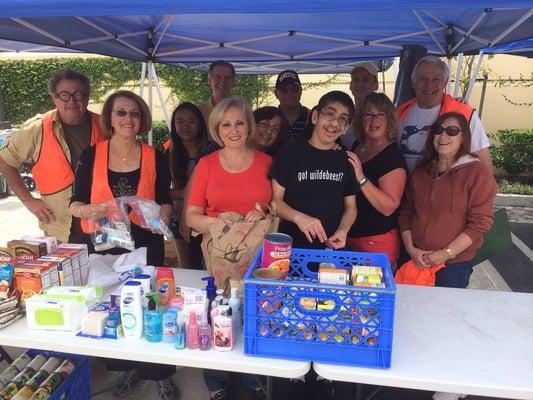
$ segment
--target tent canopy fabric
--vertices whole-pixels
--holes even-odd
[[[533,38],[529,38],[531,39],[527,39],[495,46],[491,48],[483,49],[484,52],[488,54],[505,54],[516,55],[531,58],[533,58]]]
[[[191,0],[185,1],[105,0],[0,0],[0,51],[33,51],[43,52],[74,51],[101,54],[139,61],[152,61],[206,71],[210,62],[221,59],[232,61],[239,73],[273,74],[288,68],[307,73],[348,72],[356,61],[397,57],[404,45],[419,45],[427,48],[429,54],[454,55],[461,53],[476,53],[480,49],[533,37],[533,0],[480,1],[476,0],[452,1],[377,0],[373,1],[339,0],[328,2],[322,0],[262,1],[236,0]]]

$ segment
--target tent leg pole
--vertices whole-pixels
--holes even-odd
[[[488,75],[486,72],[483,76],[483,81],[481,94],[479,108],[478,112],[479,118],[481,118],[483,110],[484,103],[486,92],[487,85],[488,81]]]
[[[160,82],[156,73],[155,67],[152,63],[152,75],[156,85],[156,89],[162,109],[163,110],[164,118],[167,124],[167,126],[170,132],[171,125],[171,122],[169,118],[168,111],[163,96],[160,84]]]
[[[470,78],[469,86],[465,96],[465,101],[469,101],[475,83],[480,70],[484,55],[482,51],[480,51],[476,65],[476,66]]]
[[[153,98],[152,85],[153,81],[152,70],[152,63],[153,62],[149,61],[147,66],[148,72],[148,103],[149,109],[152,115],[153,115]],[[153,144],[153,133],[151,129],[148,135],[148,144],[151,145]]]
[[[141,75],[140,79],[139,90],[139,96],[142,97],[143,97],[144,88],[144,84],[146,76],[146,63],[143,62],[142,65]]]

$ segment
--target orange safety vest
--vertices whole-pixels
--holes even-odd
[[[443,99],[439,112],[439,116],[444,114],[448,112],[455,112],[464,115],[469,123],[475,109],[466,103],[462,103],[456,100],[451,96],[445,93]],[[397,107],[396,112],[399,121],[403,121],[406,117],[411,109],[417,102],[416,96],[415,98],[411,99]]]
[[[95,158],[93,168],[90,204],[98,204],[114,198],[113,194],[109,186],[108,177],[108,164],[109,140],[97,143],[95,150]],[[141,145],[141,156],[140,177],[137,189],[136,196],[143,199],[155,201],[156,163],[156,153],[154,148],[143,143]],[[81,224],[82,230],[86,233],[91,233],[94,229],[94,224],[92,224],[86,219],[81,219]],[[129,215],[131,221],[139,226],[139,218],[133,211]]]
[[[43,114],[42,125],[43,132],[41,146],[38,158],[32,169],[32,175],[41,194],[47,195],[56,193],[61,191],[73,184],[74,180],[74,173],[70,164],[58,141],[53,129],[53,122],[56,116],[57,110],[53,110]],[[105,139],[99,125],[99,115],[90,112],[91,120],[91,137],[90,144],[91,146]]]

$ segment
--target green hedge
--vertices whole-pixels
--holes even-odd
[[[95,103],[100,103],[108,92],[133,84],[137,85],[141,74],[141,63],[108,57],[93,57],[91,58],[54,58],[34,60],[8,60],[0,62],[0,88],[4,100],[5,118],[15,124],[19,124],[36,114],[45,112],[53,107],[50,97],[47,92],[47,84],[52,74],[58,69],[71,68],[86,74],[91,82],[92,90],[90,102]],[[197,104],[203,103],[209,99],[211,93],[207,81],[206,74],[198,71],[164,65],[156,65],[156,71],[161,82],[170,89],[174,97],[172,103],[187,101]],[[272,90],[268,84],[269,76],[238,76],[234,90],[234,94],[245,98],[251,105],[255,107],[268,97]]]
[[[522,176],[533,173],[533,129],[504,129],[496,132],[495,134],[491,135],[499,144],[490,147],[490,151],[493,162],[496,167],[503,168],[509,175],[511,179],[517,179]]]
[[[170,138],[169,131],[165,121],[153,121],[152,134],[152,141],[153,139],[152,145],[159,150],[163,151],[163,143]],[[148,139],[147,135],[140,137],[140,140],[145,143],[148,143]]]

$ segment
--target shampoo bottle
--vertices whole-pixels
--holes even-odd
[[[180,350],[185,348],[186,346],[186,325],[184,319],[184,314],[182,310],[179,310],[177,314],[176,331],[176,335],[175,348]]]
[[[188,349],[198,349],[199,345],[199,327],[197,323],[196,317],[196,313],[191,310],[189,314],[189,322],[186,329],[186,341]]]
[[[171,268],[161,267],[156,270],[156,284],[158,295],[159,293],[160,304],[166,308],[169,304],[171,299],[174,295],[176,288],[173,272]]]
[[[139,339],[142,337],[143,327],[143,318],[141,292],[141,283],[137,281],[127,281],[123,286],[121,292],[120,310],[124,336],[127,339]]]
[[[161,342],[162,330],[161,313],[156,308],[156,303],[153,296],[148,296],[148,309],[144,311],[144,335],[146,340],[150,342]]]

